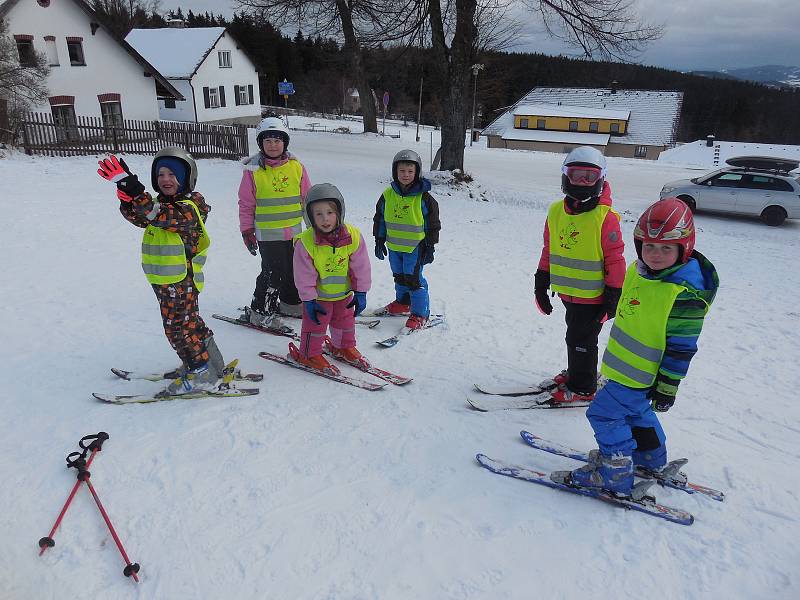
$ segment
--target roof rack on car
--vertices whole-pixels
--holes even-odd
[[[782,173],[787,173],[800,167],[800,160],[785,158],[758,156],[741,156],[728,158],[725,162],[730,166],[743,169],[765,172]]]

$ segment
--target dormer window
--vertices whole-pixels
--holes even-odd
[[[231,68],[231,51],[218,51],[219,68]]]

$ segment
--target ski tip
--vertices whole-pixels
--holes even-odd
[[[116,376],[127,381],[130,381],[129,373],[131,372],[120,369],[114,368],[110,368],[111,372]]]
[[[466,401],[469,407],[478,412],[489,412],[484,408],[480,407],[474,404],[473,403],[468,397]]]

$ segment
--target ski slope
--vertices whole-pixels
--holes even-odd
[[[91,392],[128,393],[159,390],[156,383],[115,379],[110,367],[150,372],[178,364],[163,334],[157,303],[139,268],[140,231],[121,219],[113,187],[96,175],[97,157],[51,158],[13,154],[0,160],[3,272],[0,360],[5,382],[0,393],[3,421],[0,504],[0,596],[3,600],[111,598],[216,600],[223,597],[299,600],[609,598],[797,598],[800,521],[796,477],[800,448],[798,268],[800,221],[770,229],[756,220],[697,215],[698,247],[717,266],[722,284],[676,404],[663,418],[671,458],[687,457],[689,479],[725,491],[724,504],[658,487],[658,501],[692,512],[696,519],[691,527],[679,526],[585,498],[493,475],[475,463],[476,452],[545,470],[578,467],[575,462],[528,448],[518,437],[522,429],[576,448],[592,448],[593,436],[582,410],[474,412],[464,402],[474,383],[535,383],[565,367],[563,306],[546,318],[534,310],[532,290],[547,206],[559,196],[561,154],[486,149],[482,143],[466,150],[466,169],[476,181],[455,187],[439,173],[432,177],[443,226],[434,264],[426,268],[433,312],[446,314],[447,322],[382,350],[373,342],[390,337],[403,322],[386,318],[375,330],[358,327],[358,346],[376,366],[415,378],[409,385],[367,393],[258,358],[258,351],[284,353],[287,340],[210,319],[248,303],[260,264],[241,243],[237,215],[238,163],[200,159],[198,187],[213,208],[207,224],[212,241],[200,307],[227,361],[237,356],[244,371],[265,373],[259,396],[118,406],[93,401]],[[289,148],[306,164],[312,181],[338,184],[347,202],[347,219],[371,239],[371,221],[378,196],[389,182],[391,157],[408,146],[429,160],[430,139],[414,144],[414,127],[401,128],[401,139],[295,131]],[[124,564],[87,490],[81,488],[55,537],[56,545],[39,558],[37,540],[47,534],[75,479],[63,460],[82,436],[104,430],[111,436],[92,466],[92,481],[131,559],[141,565],[139,585],[121,575]],[[633,259],[632,225],[666,182],[690,175],[688,168],[655,162],[610,158],[609,176],[626,243],[626,259]],[[368,307],[378,307],[394,297],[388,262],[375,260]],[[149,184],[149,158],[125,156],[129,166]]]

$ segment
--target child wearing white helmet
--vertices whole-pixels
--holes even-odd
[[[171,345],[182,361],[182,366],[174,370],[175,379],[166,389],[170,395],[179,395],[202,390],[213,391],[222,381],[225,364],[211,331],[199,314],[198,297],[204,285],[203,269],[210,240],[204,224],[211,209],[200,193],[193,190],[197,179],[197,166],[191,155],[180,147],[167,147],[157,152],[151,167],[152,187],[159,192],[156,198],[147,193],[144,186],[129,169],[124,160],[112,156],[99,162],[98,172],[101,177],[116,184],[120,201],[119,209],[124,218],[134,225],[144,229],[142,244],[142,268],[158,299],[165,333]]]
[[[612,208],[611,188],[606,178],[606,159],[600,151],[590,146],[583,146],[570,151],[562,166],[562,190],[565,196],[551,205],[544,225],[543,246],[535,277],[535,301],[540,313],[550,315],[553,309],[548,294],[548,288],[559,295],[565,308],[567,356],[568,368],[552,378],[557,386],[551,393],[553,402],[588,402],[593,400],[597,387],[598,337],[604,322],[614,317],[625,275],[624,244],[621,233],[619,216]]]
[[[325,183],[312,186],[306,197],[305,214],[309,228],[297,237],[294,252],[294,276],[304,307],[300,346],[289,343],[289,358],[309,367],[332,374],[338,374],[339,370],[323,357],[323,342],[330,326],[330,340],[327,348],[333,356],[360,368],[370,365],[356,348],[355,319],[366,307],[366,295],[371,286],[371,269],[369,256],[363,237],[357,228],[345,222],[345,204],[343,196],[336,186]]]
[[[290,138],[288,129],[280,118],[272,116],[262,120],[257,129],[258,153],[243,160],[244,170],[238,191],[240,229],[245,246],[252,255],[261,255],[261,267],[250,304],[240,318],[256,325],[273,328],[281,328],[279,313],[300,318],[302,309],[292,273],[293,249],[292,239],[302,231],[304,199],[311,185],[306,168],[298,159],[287,150]]]

